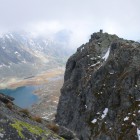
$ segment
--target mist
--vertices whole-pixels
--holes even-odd
[[[112,34],[116,34],[121,37],[128,39],[135,40],[139,40],[140,28],[139,29],[140,21],[140,7],[139,9],[140,1],[138,0],[122,0],[124,1],[118,0],[108,0],[104,1],[100,0],[88,0],[84,1],[76,0],[77,1],[71,0],[66,0],[68,1],[62,0],[57,1],[55,0],[35,0],[37,1],[31,0],[0,0],[1,4],[0,5],[0,18],[1,16],[0,25],[0,33],[11,32],[25,31],[30,32],[34,34],[34,36],[44,36],[57,41],[65,42],[69,43],[69,47],[78,47],[87,41],[92,33],[100,30],[101,28],[105,32]]]

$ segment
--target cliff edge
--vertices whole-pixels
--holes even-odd
[[[88,43],[85,44],[78,48],[76,53],[70,57],[66,65],[66,68],[64,80],[64,84],[61,90],[61,95],[58,106],[56,118],[56,122],[60,125],[64,126],[70,129],[75,132],[78,136],[80,140],[136,140],[140,139],[140,76],[140,43],[129,40],[125,40],[115,35],[111,35],[107,33],[103,33],[100,31],[91,35],[91,38]]]
[[[14,104],[13,102],[14,98],[8,96],[1,93],[0,94],[0,140],[79,140],[73,132],[69,130],[64,127],[59,126],[51,122],[46,121],[41,118],[37,116],[32,115],[27,109],[23,109],[15,105]]]

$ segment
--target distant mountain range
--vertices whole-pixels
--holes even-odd
[[[10,33],[4,34],[0,36],[0,74],[1,78],[4,77],[15,76],[20,77],[24,77],[33,75],[43,70],[52,68],[62,66],[64,65],[67,59],[73,52],[74,51],[65,45],[67,44],[60,43],[47,39],[44,37],[35,37],[30,34],[32,33],[21,32],[23,33],[17,33],[13,32],[15,33]]]

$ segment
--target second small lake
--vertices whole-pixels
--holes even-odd
[[[19,87],[15,89],[1,89],[0,92],[15,98],[14,103],[22,108],[28,108],[30,107],[39,100],[38,96],[32,93],[39,87],[37,86],[22,86],[24,87]]]

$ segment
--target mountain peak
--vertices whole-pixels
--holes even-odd
[[[98,33],[92,33],[90,41],[78,48],[76,53],[70,57],[66,65],[65,78],[64,84],[61,90],[61,95],[57,110],[56,121],[59,124],[64,126],[76,132],[80,140],[92,140],[90,139],[99,140],[127,140],[138,139],[140,125],[139,121],[140,113],[139,114],[140,96],[139,90],[140,86],[140,73],[139,69],[140,57],[140,43],[129,40],[125,40],[115,35],[111,35],[107,33],[96,32]]]

